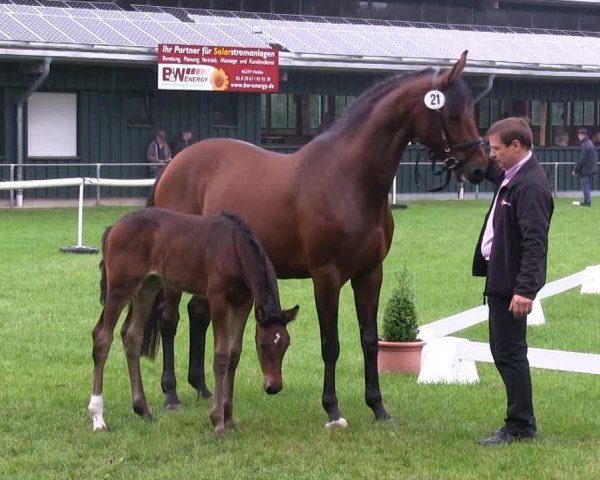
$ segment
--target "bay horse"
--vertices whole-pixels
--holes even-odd
[[[175,158],[157,181],[147,204],[196,215],[213,213],[225,209],[233,210],[249,224],[273,263],[278,278],[312,278],[321,338],[321,352],[325,367],[322,404],[328,416],[327,426],[346,426],[347,422],[340,414],[335,385],[335,367],[339,355],[338,310],[340,288],[349,280],[353,288],[364,359],[365,397],[377,420],[391,419],[382,402],[377,369],[377,315],[382,275],[382,263],[390,248],[394,225],[387,197],[403,152],[409,142],[417,140],[443,159],[446,170],[455,172],[456,177],[479,184],[490,162],[484,151],[475,118],[471,93],[461,76],[466,63],[465,51],[452,68],[442,71],[430,69],[384,80],[361,95],[332,127],[292,154],[278,154],[234,139],[210,139],[194,144]],[[188,306],[191,330],[188,381],[203,396],[210,395],[204,380],[204,340],[211,313],[206,302],[193,297]],[[167,409],[179,406],[173,363],[174,325],[165,325],[162,329],[164,364],[162,383]]]
[[[121,333],[129,371],[134,411],[145,419],[153,419],[144,394],[139,361],[142,350],[150,357],[155,356],[158,345],[158,337],[144,335],[157,293],[164,288],[164,321],[177,324],[179,302],[182,290],[205,298],[209,304],[213,322],[215,393],[210,417],[216,434],[222,437],[226,428],[233,426],[233,391],[235,372],[240,358],[244,328],[254,300],[256,321],[256,345],[264,379],[264,389],[270,395],[282,390],[282,360],[290,342],[286,325],[297,316],[298,306],[286,311],[281,310],[276,277],[273,267],[258,241],[241,218],[229,213],[213,216],[195,216],[154,208],[148,208],[126,215],[106,230],[103,239],[101,298],[104,307],[93,333],[93,357],[94,363],[93,388],[89,408],[94,431],[107,429],[103,417],[103,374],[116,324],[123,309],[130,305]]]

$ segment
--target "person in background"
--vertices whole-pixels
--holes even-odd
[[[577,173],[582,180],[582,187],[584,198],[583,203],[579,202],[573,202],[574,205],[579,205],[587,207],[591,207],[591,188],[592,178],[598,171],[598,158],[596,150],[591,140],[589,139],[587,130],[584,128],[578,130],[578,138],[581,144],[581,152],[579,157],[572,172],[574,177]]]
[[[189,146],[194,143],[192,139],[192,133],[189,129],[185,128],[180,132],[180,136],[174,144],[172,154],[174,158],[179,152],[180,152]]]
[[[166,141],[166,135],[164,130],[160,129],[157,132],[156,137],[150,143],[147,148],[146,157],[147,162],[151,164],[161,164],[159,165],[150,165],[150,171],[156,178],[160,175],[172,157],[171,151],[167,142]]]
[[[507,411],[504,425],[491,436],[480,441],[480,445],[489,446],[507,444],[517,441],[534,440],[537,436],[537,424],[533,409],[531,377],[527,354],[528,348],[526,340],[527,316],[532,310],[533,300],[545,283],[549,226],[554,207],[551,188],[544,171],[532,151],[532,131],[525,119],[512,117],[501,120],[490,127],[488,134],[492,160],[485,176],[496,185],[495,196],[485,219],[474,255],[473,266],[473,275],[486,277],[484,294],[489,303],[489,333],[490,349],[496,366],[505,385],[507,397]]]
[[[569,146],[569,134],[565,132],[564,132],[557,136],[556,146],[561,146],[565,147]]]

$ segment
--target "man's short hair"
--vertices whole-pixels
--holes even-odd
[[[501,120],[493,124],[489,129],[487,133],[488,137],[492,135],[497,135],[503,144],[507,146],[511,144],[514,140],[518,140],[521,144],[529,149],[532,149],[533,139],[533,133],[526,119],[521,117],[510,117]]]
[[[582,134],[588,136],[588,132],[587,129],[583,128],[581,128],[578,130],[578,134]]]

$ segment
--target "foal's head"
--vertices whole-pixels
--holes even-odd
[[[457,179],[466,179],[473,183],[481,183],[490,160],[485,153],[478,130],[471,93],[461,76],[465,66],[467,52],[465,51],[455,65],[450,69],[439,73],[435,71],[422,79],[425,95],[419,105],[420,113],[415,114],[415,133],[420,142],[427,146],[434,155],[444,161],[447,168],[455,172]]]
[[[290,338],[286,328],[288,323],[296,318],[299,309],[298,305],[289,310],[285,310],[267,314],[261,306],[257,306],[255,311],[257,323],[256,328],[256,343],[257,351],[264,379],[264,389],[269,394],[277,394],[282,388],[282,363],[284,355],[290,343]]]

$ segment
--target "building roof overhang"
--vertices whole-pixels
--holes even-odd
[[[157,49],[140,47],[116,47],[95,45],[49,44],[36,42],[0,41],[0,59],[12,61],[37,61],[47,58],[52,58],[55,64],[90,64],[112,66],[150,67],[157,65]],[[281,69],[301,71],[337,72],[348,71],[367,73],[405,73],[420,70],[429,67],[450,67],[456,62],[456,58],[441,59],[437,58],[402,58],[312,54],[280,52],[279,64]],[[466,73],[483,76],[492,75],[511,78],[526,77],[555,79],[600,80],[600,65],[555,65],[473,60],[469,60],[466,69]]]

